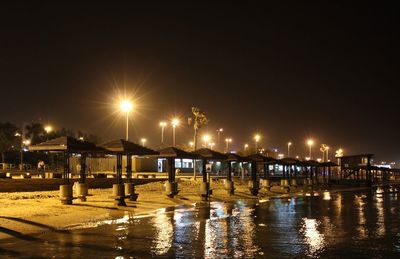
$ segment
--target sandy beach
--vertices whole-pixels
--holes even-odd
[[[90,195],[85,203],[76,198],[73,205],[62,205],[59,199],[59,191],[8,192],[4,192],[0,194],[0,239],[15,237],[23,237],[24,235],[46,231],[64,231],[72,228],[89,227],[97,224],[102,221],[120,218],[129,213],[130,216],[137,216],[150,214],[160,209],[181,205],[186,205],[191,206],[197,203],[201,202],[200,189],[200,181],[194,181],[187,179],[179,179],[179,184],[180,194],[172,198],[168,198],[165,194],[164,182],[153,182],[136,186],[136,190],[139,195],[138,200],[134,202],[127,201],[127,207],[118,207],[113,204],[112,193],[112,188],[107,188],[103,189],[97,188],[88,190]],[[274,192],[261,190],[258,197],[250,195],[248,188],[247,181],[235,180],[235,186],[236,190],[234,195],[228,195],[224,189],[222,180],[217,180],[212,182],[211,186],[213,193],[211,200],[230,201],[241,199],[260,199],[274,197],[289,197],[299,195],[305,195],[310,192],[309,187],[300,187],[293,189],[288,194],[280,193],[278,188],[273,188]],[[314,187],[313,191],[317,193],[326,190],[326,187]]]

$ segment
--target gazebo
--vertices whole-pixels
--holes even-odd
[[[165,158],[167,159],[168,163],[168,181],[166,184],[166,192],[167,196],[172,198],[179,193],[178,186],[178,185],[175,178],[176,177],[175,164],[175,159],[179,158],[184,159],[197,159],[199,156],[174,147],[168,147],[158,150],[159,154],[158,157]]]
[[[80,177],[78,186],[77,191],[78,196],[82,201],[86,201],[86,197],[88,193],[88,187],[85,182],[86,182],[86,156],[91,155],[107,152],[105,150],[99,147],[92,143],[83,140],[79,140],[68,136],[64,136],[43,142],[39,144],[30,146],[29,149],[31,151],[44,151],[62,153],[63,155],[63,174],[64,184],[60,186],[60,197],[62,204],[72,204],[73,196],[72,190],[72,186],[69,181],[70,177],[70,156],[75,153],[81,155],[80,163],[81,167],[80,172]]]
[[[203,179],[201,187],[201,190],[202,196],[204,200],[208,200],[209,196],[212,192],[210,189],[210,182],[209,180],[210,176],[209,174],[207,178],[207,173],[206,166],[207,162],[212,161],[224,162],[227,160],[228,156],[222,153],[221,153],[207,148],[203,148],[197,150],[192,153],[199,156],[200,156],[202,161],[202,173]]]
[[[262,187],[269,189],[271,185],[269,178],[270,176],[269,165],[274,164],[276,164],[276,159],[269,157],[257,153],[255,154],[250,155],[246,158],[251,162],[251,181],[250,179],[249,184],[250,192],[257,197],[259,188],[259,183],[257,179],[257,166],[258,164],[262,164],[264,168],[264,179],[262,179],[261,183]]]
[[[160,153],[153,150],[132,142],[127,141],[122,139],[117,139],[100,144],[99,146],[107,151],[108,155],[109,154],[115,155],[117,159],[116,172],[116,182],[113,186],[113,195],[115,200],[115,204],[119,206],[126,206],[125,199],[127,196],[133,201],[137,200],[138,195],[135,191],[134,185],[132,182],[132,156],[152,156],[157,155]],[[122,158],[125,154],[127,161],[126,172],[127,178],[127,182],[123,185],[122,178]]]

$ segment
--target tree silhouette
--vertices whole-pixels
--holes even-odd
[[[193,125],[194,133],[194,151],[198,150],[197,149],[197,141],[199,130],[204,126],[208,124],[209,120],[206,115],[205,112],[201,111],[200,109],[196,107],[192,107],[192,114],[194,115],[188,118],[188,123],[189,125]],[[194,178],[196,181],[196,160],[194,160]]]

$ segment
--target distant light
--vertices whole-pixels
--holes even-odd
[[[133,106],[133,104],[129,101],[125,100],[120,103],[120,108],[122,111],[127,113],[128,112],[132,110]]]
[[[311,139],[310,138],[307,142],[308,145],[311,146],[314,144],[314,141]]]
[[[288,142],[288,146],[291,146],[292,144],[292,142]]]
[[[223,132],[223,128],[221,128],[217,131],[222,132]]]
[[[257,143],[260,139],[261,138],[259,134],[256,134],[254,137],[254,138]]]
[[[317,162],[321,162],[322,160],[323,159],[319,158],[318,157]]]
[[[79,140],[84,141],[84,137],[79,137]]]
[[[310,157],[309,157],[304,158],[308,161],[309,159],[310,161]]]
[[[284,156],[284,154],[278,154],[278,156],[281,160]]]
[[[175,118],[173,119],[172,119],[171,123],[173,127],[174,127],[178,126],[180,122],[179,119]]]
[[[15,135],[16,137],[20,137],[22,135],[20,133],[16,132]]]
[[[299,159],[299,156],[296,156],[296,159]]]
[[[23,144],[27,146],[31,144],[31,140],[25,140],[24,139]]]
[[[142,145],[144,146],[146,141],[148,140],[145,138],[141,138]]]
[[[44,131],[45,130],[47,134],[51,132],[52,130],[53,132],[53,130],[52,126],[48,125],[44,127]]]
[[[189,146],[193,147],[194,146],[194,142],[192,141],[190,141],[189,144]]]
[[[232,139],[230,138],[226,138],[225,141],[231,143],[232,141]]]
[[[167,126],[167,122],[166,122],[163,121],[158,124],[162,127],[163,127]]]
[[[208,142],[211,138],[209,134],[208,136],[207,134],[203,136],[203,140],[204,142]]]

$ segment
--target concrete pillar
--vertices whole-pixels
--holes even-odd
[[[250,191],[252,195],[256,196],[258,195],[259,187],[259,182],[256,180],[249,180],[248,185]]]
[[[271,186],[271,181],[268,179],[260,179],[261,186],[263,189],[270,190]]]
[[[135,187],[133,183],[131,182],[127,182],[129,183],[124,183],[124,191],[126,196],[129,196],[129,200],[132,201],[136,201],[138,197],[139,194],[137,193],[135,193]]]
[[[66,205],[70,205],[72,204],[73,196],[73,190],[72,185],[67,184],[65,185],[60,185],[60,199],[62,204]]]
[[[88,196],[88,185],[85,183],[78,183],[77,185],[76,194],[77,192],[77,197],[82,201],[87,201],[86,196]]]
[[[202,182],[200,188],[202,199],[203,200],[208,200],[209,197],[212,192],[210,189],[210,183],[208,182]]]
[[[231,180],[227,180],[227,178],[224,182],[224,188],[229,195],[233,195],[234,193],[235,188],[234,187],[234,182]]]
[[[178,187],[178,183],[176,182],[167,182],[165,183],[166,191],[166,195],[171,198],[172,198],[179,193]]]
[[[113,184],[113,190],[114,204],[118,206],[126,206],[125,199],[125,192],[124,185],[122,184]]]
[[[290,186],[297,187],[297,180],[292,178],[290,182]]]

